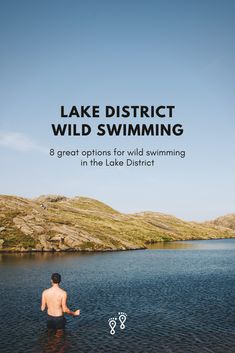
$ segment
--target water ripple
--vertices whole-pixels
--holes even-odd
[[[235,274],[235,250],[214,249],[209,251],[154,250],[104,254],[79,255],[73,254],[55,255],[5,255],[1,257],[0,287],[1,317],[0,351],[4,353],[76,353],[107,353],[113,352],[122,353],[235,353],[235,347]],[[62,272],[63,286],[69,292],[69,305],[81,307],[81,318],[69,318],[66,330],[62,333],[48,332],[45,327],[45,315],[39,311],[41,291],[48,286],[50,274],[55,271]],[[125,330],[120,330],[117,324],[115,335],[111,336],[109,332],[108,319],[116,315],[121,310],[128,314]]]

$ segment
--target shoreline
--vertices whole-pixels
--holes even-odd
[[[110,252],[108,253],[115,252],[137,251],[142,250],[152,250],[152,249],[146,246],[147,247],[141,247],[126,249],[113,249],[81,250],[74,249],[66,250],[36,250],[38,249],[23,250],[5,249],[7,250],[2,249],[0,250],[0,254],[28,254],[39,253],[43,254],[50,253],[56,254],[57,253],[105,253]],[[235,235],[234,237],[226,237],[201,239],[201,238],[196,239],[174,240],[160,241],[149,244],[147,245],[162,244],[178,242],[187,242],[202,241],[206,241],[211,240],[209,241],[224,240],[235,239]]]

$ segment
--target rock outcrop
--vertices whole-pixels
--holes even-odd
[[[215,218],[217,219],[211,221],[205,222],[205,224],[211,226],[215,226],[220,229],[231,229],[235,231],[235,213],[233,213],[221,217]]]
[[[234,223],[230,220],[222,225],[218,220],[201,224],[181,220],[173,216],[151,212],[145,212],[129,215],[120,213],[99,201],[82,197],[69,198],[56,195],[42,196],[36,199],[28,199],[20,197],[1,195],[0,200],[0,251],[104,251],[146,248],[151,244],[161,241],[200,239],[210,239],[235,237],[235,230]]]

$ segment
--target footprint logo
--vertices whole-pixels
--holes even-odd
[[[127,314],[123,312],[120,312],[118,313],[119,317],[120,318],[118,318],[120,322],[120,329],[123,329],[121,330],[125,329],[125,323],[127,319]]]
[[[108,321],[110,328],[111,328],[110,333],[112,335],[116,334],[115,333],[115,328],[117,323],[116,322],[117,318],[110,318]]]

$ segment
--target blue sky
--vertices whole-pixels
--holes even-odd
[[[235,50],[234,38],[235,30],[234,11],[235,1],[176,1],[170,0],[122,1],[21,1],[0,1],[0,20],[1,76],[0,85],[1,103],[0,126],[0,152],[1,174],[0,193],[33,197],[43,194],[63,194],[69,196],[81,195],[96,198],[123,212],[133,212],[149,210],[173,214],[188,220],[204,220],[235,211],[234,200],[234,184],[235,176],[234,159],[235,145],[234,132]],[[168,104],[177,106],[174,121],[184,124],[185,133],[180,137],[140,137],[124,138],[118,137],[54,138],[49,124],[59,123],[59,105],[75,105],[126,105],[136,104],[155,105]],[[157,167],[152,168],[96,169],[82,169],[76,159],[53,159],[48,155],[49,148],[68,149],[113,149],[138,147],[168,149],[173,148],[186,150],[187,157],[183,159],[160,159]]]

